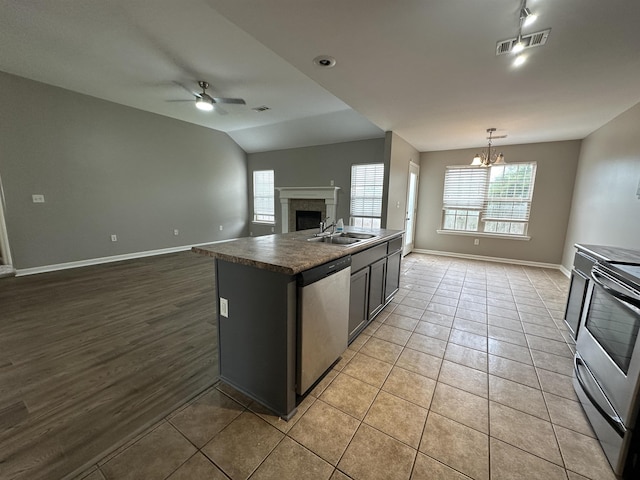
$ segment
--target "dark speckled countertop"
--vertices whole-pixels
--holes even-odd
[[[640,250],[635,250],[617,247],[609,246],[582,244],[575,244],[575,247],[580,251],[584,252],[598,260],[608,262],[616,262],[634,264],[640,264]]]
[[[294,275],[308,269],[341,257],[359,252],[377,244],[387,241],[402,234],[403,230],[390,230],[386,229],[372,230],[363,230],[345,226],[345,232],[365,233],[376,234],[373,238],[359,241],[349,245],[338,245],[306,241],[318,230],[310,230],[255,237],[248,237],[207,245],[191,248],[196,253],[209,256],[223,260],[286,274]]]

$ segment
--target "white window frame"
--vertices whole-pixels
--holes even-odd
[[[253,223],[268,224],[275,225],[275,195],[274,170],[255,170],[253,173]]]
[[[369,229],[381,228],[383,195],[384,185],[384,163],[376,163],[372,164],[352,164],[351,177],[350,212],[350,218],[349,225]]]
[[[529,240],[528,229],[537,166],[537,162],[511,162],[505,165],[496,165],[489,167],[447,166],[445,175],[441,227],[437,232],[443,234],[470,235]],[[510,176],[504,181],[505,173]]]

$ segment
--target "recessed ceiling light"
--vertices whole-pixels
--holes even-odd
[[[336,61],[333,57],[326,55],[321,55],[314,58],[313,62],[317,65],[324,68],[331,68],[335,66],[336,65]]]

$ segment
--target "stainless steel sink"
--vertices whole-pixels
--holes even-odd
[[[376,234],[353,232],[344,232],[340,233],[334,233],[332,234],[328,233],[308,238],[306,241],[330,244],[346,245],[350,245],[363,240],[367,240],[376,237]]]
[[[329,244],[347,245],[355,243],[361,241],[361,238],[353,238],[345,236],[321,236],[317,237],[308,238],[307,241],[312,242],[319,242]]]
[[[372,238],[376,236],[375,234],[360,233],[354,232],[347,232],[340,234],[344,237],[359,239],[368,239]]]

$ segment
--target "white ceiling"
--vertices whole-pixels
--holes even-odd
[[[518,69],[511,68],[509,56],[495,56],[496,42],[516,35],[521,0],[64,0],[0,0],[0,70],[97,97],[226,132],[248,152],[380,137],[390,129],[421,151],[474,147],[485,145],[485,130],[490,126],[509,136],[496,145],[575,139],[579,140],[640,101],[640,0],[528,0],[528,7],[540,15],[537,22],[524,33],[552,28],[547,45],[528,50],[528,62]],[[190,101],[190,95],[178,83],[197,91],[197,79],[211,82],[214,96],[245,98],[247,106],[225,105],[228,115],[199,112]],[[319,54],[333,55],[337,60],[336,67],[324,70],[311,62]],[[250,108],[266,105],[272,109],[258,114]]]

